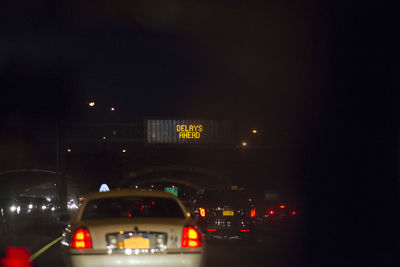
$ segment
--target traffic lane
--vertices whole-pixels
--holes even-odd
[[[65,265],[61,251],[61,246],[59,242],[58,242],[49,248],[36,258],[34,259],[33,263],[33,267],[44,267],[51,266],[63,267],[67,266]]]
[[[211,240],[207,242],[207,248],[206,267],[227,266],[261,266],[284,267],[296,267],[304,266],[305,262],[304,239],[304,232],[301,227],[275,227],[271,228],[262,228],[259,232],[259,242],[256,244],[248,244],[239,240]]]
[[[37,223],[28,222],[26,226],[17,230],[8,232],[8,233],[0,235],[0,258],[5,257],[6,248],[11,246],[22,247],[27,248],[31,255],[38,251],[46,245],[61,235],[63,227],[65,228],[66,223],[60,222],[44,222],[39,224]]]

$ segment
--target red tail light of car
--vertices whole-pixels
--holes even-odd
[[[205,209],[203,208],[199,208],[200,215],[201,217],[205,217],[206,216]]]
[[[270,210],[269,213],[271,215],[273,215],[275,213],[274,210]]]
[[[188,226],[184,227],[182,235],[182,241],[181,246],[184,247],[200,247],[202,246],[202,242],[200,233],[194,228],[191,226]]]
[[[256,209],[252,209],[250,215],[253,219],[256,215]]]
[[[296,212],[295,211],[291,211],[293,212],[290,214],[295,215],[296,215]]]
[[[92,244],[90,235],[88,230],[84,228],[79,228],[81,229],[76,230],[73,236],[71,244],[71,248],[79,249],[83,249],[92,248]]]

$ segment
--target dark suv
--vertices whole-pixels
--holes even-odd
[[[196,212],[199,225],[207,239],[240,239],[249,242],[257,242],[256,215],[254,200],[249,194],[242,190],[211,190],[203,193],[198,201]]]

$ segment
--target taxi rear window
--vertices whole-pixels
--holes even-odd
[[[174,199],[151,197],[116,197],[114,198],[107,198],[91,200],[87,204],[83,212],[82,219],[95,219],[118,218],[185,218],[183,211],[179,205]]]

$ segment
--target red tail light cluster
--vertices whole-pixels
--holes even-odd
[[[182,235],[182,241],[181,246],[184,247],[200,247],[202,246],[202,242],[200,233],[194,228],[191,226],[188,226],[184,227]]]
[[[88,230],[84,228],[79,228],[81,229],[76,230],[72,238],[71,247],[72,248],[79,249],[83,249],[92,248],[92,244],[90,235]]]
[[[206,213],[205,214],[205,209],[203,208],[199,208],[200,215],[201,217],[205,217]]]
[[[271,215],[273,215],[275,213],[274,210],[270,210],[269,213]]]
[[[256,209],[252,209],[250,215],[253,219],[256,215]]]
[[[293,212],[290,214],[295,215],[296,215],[296,212],[295,211],[291,211]]]

